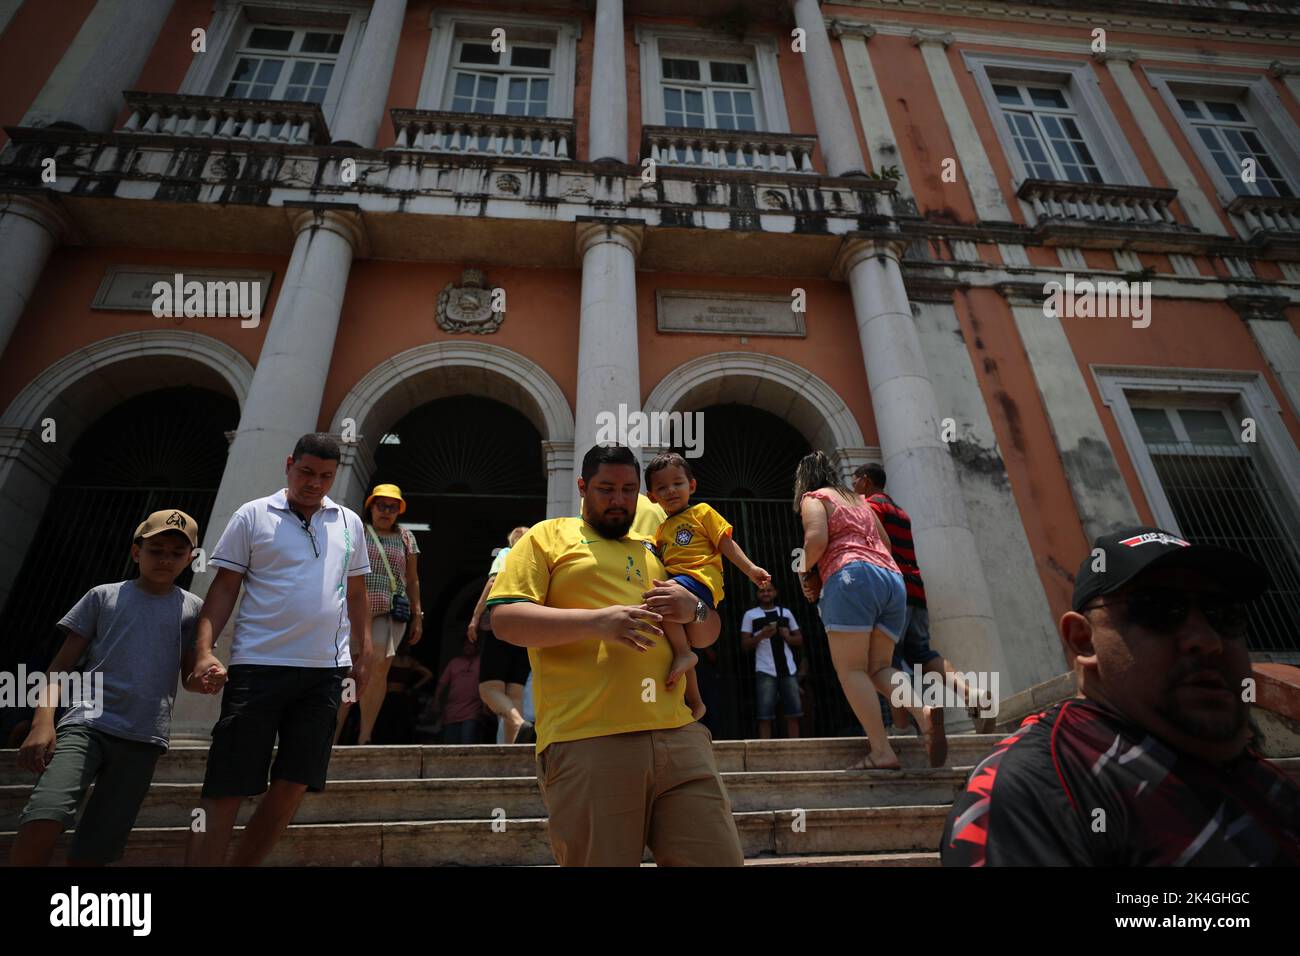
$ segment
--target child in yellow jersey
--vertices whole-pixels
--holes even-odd
[[[707,503],[690,504],[690,496],[696,491],[696,483],[689,465],[680,454],[659,454],[645,470],[648,497],[663,508],[667,515],[656,534],[656,542],[667,573],[711,608],[715,608],[724,598],[722,559],[724,555],[758,586],[771,580],[768,572],[753,563],[732,538],[732,526]],[[691,649],[683,626],[664,621],[661,626],[674,651],[674,658],[666,684],[670,689],[683,674],[687,680],[685,701],[697,721],[707,710],[700,697],[695,671],[697,657]]]

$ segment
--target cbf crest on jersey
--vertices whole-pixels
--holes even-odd
[[[683,547],[688,546],[693,538],[693,532],[688,528],[681,528],[675,534],[674,539],[676,546]]]

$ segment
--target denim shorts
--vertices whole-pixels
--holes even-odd
[[[818,608],[825,630],[865,632],[878,628],[897,644],[904,632],[907,611],[905,586],[901,574],[864,561],[854,561],[845,565],[824,582]]]
[[[802,709],[797,677],[789,674],[781,678],[758,671],[756,675],[756,715],[758,720],[774,720],[778,689],[780,693],[782,712],[786,718],[802,717]]]

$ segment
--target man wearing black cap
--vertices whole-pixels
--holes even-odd
[[[1063,615],[1058,628],[1073,666],[1080,694],[1029,718],[974,770],[948,817],[940,848],[944,865],[1184,866],[1300,865],[1300,788],[1251,748],[1246,689],[1252,672],[1245,642],[1248,602],[1266,590],[1266,571],[1245,555],[1219,547],[1196,545],[1156,528],[1136,528],[1099,537],[1077,573],[1072,610]]]

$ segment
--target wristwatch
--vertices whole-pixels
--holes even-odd
[[[708,613],[708,607],[701,599],[697,599],[694,618],[696,623],[703,623],[707,619]]]

